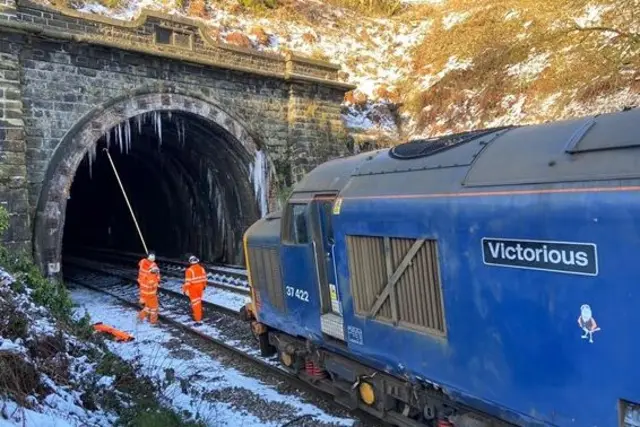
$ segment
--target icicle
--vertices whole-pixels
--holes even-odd
[[[111,148],[110,147],[111,137],[111,130],[108,130],[105,136],[107,149]]]
[[[267,182],[266,171],[267,173],[266,157],[262,150],[257,150],[255,156],[254,163],[250,167],[250,175],[254,188],[254,193],[256,200],[259,204],[261,216],[262,218],[268,213],[267,196],[266,192],[267,190],[266,186]]]
[[[122,128],[122,124],[120,123],[118,123],[117,128],[117,133],[116,137],[120,150],[121,154],[123,151],[123,141]]]
[[[216,214],[218,225],[218,230],[221,234],[221,236],[215,236],[224,242],[225,236],[225,227],[226,223],[225,218],[225,213],[223,199],[224,201],[223,194],[219,186],[215,186],[215,196],[214,200],[216,207]]]
[[[143,114],[136,116],[136,120],[137,124],[138,134],[141,134],[142,132],[142,124],[144,117],[145,112]]]
[[[87,159],[89,163],[89,170],[90,180],[92,180],[92,167],[94,160],[95,162],[96,154],[96,148],[97,144],[93,144],[89,149],[87,153]]]
[[[155,125],[156,135],[158,136],[160,145],[162,145],[162,121],[161,112],[157,111],[154,111],[155,121]]]
[[[130,122],[128,119],[125,123],[125,152],[128,153],[131,151],[131,127]]]
[[[176,131],[178,138],[179,145],[184,148],[184,124],[181,118],[177,117],[175,122],[176,124]]]

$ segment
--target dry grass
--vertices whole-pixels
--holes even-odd
[[[208,18],[208,12],[206,6],[206,0],[190,0],[187,13],[190,16],[201,18]]]
[[[429,8],[435,22],[428,36],[413,52],[413,75],[432,75],[442,70],[452,56],[461,61],[472,61],[470,68],[451,71],[427,90],[415,90],[415,81],[407,81],[403,91],[408,112],[418,114],[420,127],[433,122],[438,118],[446,117],[446,126],[455,125],[463,116],[486,120],[505,114],[509,107],[504,101],[505,94],[526,95],[526,105],[538,105],[553,94],[563,94],[556,102],[556,109],[569,101],[568,93],[575,92],[577,101],[588,102],[599,96],[610,94],[634,84],[640,64],[640,37],[634,32],[636,16],[640,17],[640,7],[635,0],[599,0],[599,6],[614,6],[602,15],[602,19],[597,28],[579,27],[574,18],[585,15],[585,9],[591,2],[584,0],[559,1],[554,0],[450,0],[441,8]],[[538,74],[530,77],[522,73],[508,74],[509,67],[534,59],[538,56],[546,59],[547,67]],[[466,11],[467,15],[450,27],[453,12]],[[607,33],[607,27],[616,31]]]
[[[399,0],[326,0],[327,3],[340,7],[357,11],[368,16],[384,17],[388,17],[396,15],[403,9],[402,2]]]
[[[22,406],[29,407],[27,396],[35,394],[39,396],[46,394],[47,389],[40,381],[40,374],[33,365],[25,361],[23,356],[19,354],[5,353],[0,353],[0,395],[8,396],[14,400]]]

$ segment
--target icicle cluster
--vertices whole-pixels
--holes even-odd
[[[107,148],[110,148],[112,140],[119,148],[121,153],[127,154],[131,151],[132,135],[132,122],[135,122],[135,130],[136,135],[142,134],[142,130],[143,124],[149,123],[153,125],[153,128],[160,145],[162,145],[163,137],[163,132],[162,121],[167,119],[175,125],[180,146],[184,147],[186,134],[184,121],[181,117],[172,115],[170,110],[166,112],[160,111],[152,111],[135,116],[128,120],[119,123],[107,131],[104,135],[106,142]],[[96,145],[92,145],[87,154],[89,162],[89,169],[90,177],[92,177],[92,165],[96,158]]]

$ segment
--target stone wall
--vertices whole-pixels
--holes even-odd
[[[16,247],[29,248],[33,237],[33,225],[44,181],[57,178],[47,174],[59,145],[74,132],[82,119],[120,100],[142,93],[175,93],[193,97],[220,108],[244,126],[258,146],[266,151],[282,186],[289,185],[318,163],[346,152],[345,133],[340,117],[340,106],[344,92],[352,87],[337,80],[337,66],[292,55],[284,56],[260,53],[217,43],[208,36],[206,27],[194,21],[145,12],[135,22],[122,22],[93,16],[89,18],[70,10],[60,12],[21,0],[0,0],[0,202],[6,205],[11,215],[11,227],[3,239]],[[271,188],[270,195],[275,198],[278,189]]]

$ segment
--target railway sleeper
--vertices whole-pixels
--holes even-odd
[[[318,347],[309,341],[279,332],[268,330],[262,336],[268,336],[268,346],[274,350],[285,369],[311,385],[333,396],[336,402],[351,410],[360,409],[387,423],[403,427],[500,427],[509,425],[456,404],[442,391],[431,385],[414,383],[374,369],[354,360]]]

